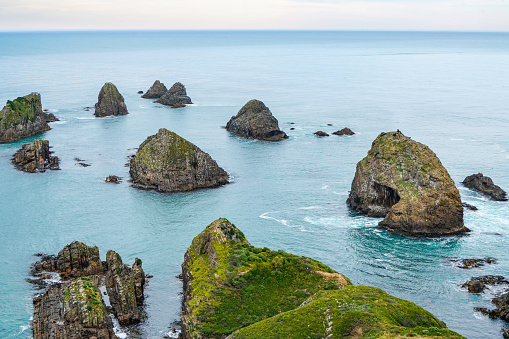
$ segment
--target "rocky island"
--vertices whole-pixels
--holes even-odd
[[[485,176],[481,173],[477,173],[479,174],[474,174],[466,177],[462,183],[467,187],[471,188],[490,197],[496,201],[507,201],[507,195],[505,191],[497,185],[495,185],[490,177]]]
[[[156,99],[160,98],[163,94],[167,92],[167,89],[165,85],[158,80],[156,80],[146,93],[142,95],[142,98],[151,99]]]
[[[239,111],[236,116],[232,116],[226,125],[226,129],[231,132],[245,138],[254,138],[260,140],[277,141],[289,138],[285,133],[279,129],[278,121],[272,114],[268,107],[261,101],[253,99],[246,103]]]
[[[158,133],[147,138],[139,147],[137,152],[130,160],[130,173],[134,186],[139,188],[152,189],[163,192],[188,191],[203,188],[220,186],[227,183],[229,176],[210,156],[195,145],[167,129],[161,128]]]
[[[454,183],[436,155],[426,146],[398,132],[381,133],[373,142],[368,155],[357,164],[355,176],[353,180],[347,203],[353,210],[374,217],[384,217],[378,225],[391,231],[405,234],[429,236],[436,236],[460,233],[469,231],[463,224],[463,209],[459,193]]]
[[[28,172],[36,172],[38,171],[43,172],[47,169],[56,170],[60,169],[59,166],[59,158],[55,156],[51,156],[51,153],[48,140],[35,139],[34,141],[28,144],[24,144],[14,155],[12,161],[15,166],[19,169]]]
[[[51,120],[50,114],[43,113],[40,94],[34,92],[30,94],[13,100],[12,101],[8,100],[5,106],[0,112],[0,143],[9,142],[37,134],[46,131],[50,130],[47,120]]]
[[[108,82],[103,85],[100,91],[98,97],[98,101],[95,105],[95,111],[94,115],[97,117],[115,116],[128,114],[127,108],[124,102],[124,98],[119,92],[117,88],[114,84]]]
[[[190,98],[187,94],[185,86],[181,82],[177,82],[167,91],[155,102],[160,103],[164,105],[172,106],[172,108],[185,107],[186,104],[193,104]]]
[[[430,313],[412,303],[395,297],[378,288],[354,285],[340,273],[315,260],[265,248],[256,248],[249,243],[243,233],[227,220],[222,218],[212,223],[194,239],[186,253],[182,267],[184,284],[182,323],[182,339],[226,338],[356,338],[367,337],[400,338],[404,337],[435,338],[464,338],[454,332]]]

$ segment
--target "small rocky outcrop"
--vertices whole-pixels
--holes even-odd
[[[111,175],[105,178],[105,182],[118,184],[122,182],[122,178],[115,175]]]
[[[462,269],[467,269],[478,268],[486,265],[487,264],[496,264],[497,260],[493,258],[488,257],[484,258],[473,258],[463,259],[452,257],[454,258],[449,258],[449,261],[455,266]]]
[[[233,116],[228,122],[226,126],[227,130],[240,136],[246,138],[252,138],[270,141],[277,141],[289,138],[285,133],[279,129],[278,121],[272,114],[268,107],[262,102],[258,100],[249,100],[239,111],[236,116]]]
[[[130,174],[135,187],[150,189],[165,192],[188,191],[201,188],[214,187],[228,183],[228,174],[206,153],[196,146],[175,133],[162,128],[154,135],[147,138],[140,146],[137,152],[130,160]]]
[[[12,100],[13,101],[8,100],[5,106],[0,112],[0,143],[3,143],[12,141],[35,135],[42,132],[50,130],[50,128],[47,122],[47,118],[42,109],[40,93],[34,93]]]
[[[187,104],[193,104],[190,98],[187,94],[185,86],[181,82],[177,82],[167,91],[155,102],[170,106],[177,107],[183,107]]]
[[[14,155],[12,161],[15,166],[19,169],[28,172],[43,172],[47,169],[56,170],[60,169],[59,166],[59,159],[55,156],[51,156],[51,153],[48,140],[35,139],[34,141],[28,144],[24,144]]]
[[[158,80],[156,80],[152,86],[147,90],[145,94],[142,95],[142,98],[150,99],[154,99],[159,98],[165,94],[168,91],[165,85]]]
[[[329,134],[322,131],[318,131],[313,134],[317,135],[319,137],[329,136]]]
[[[358,163],[347,203],[353,210],[374,217],[384,217],[378,225],[391,231],[405,234],[430,236],[454,234],[469,231],[463,224],[463,209],[459,193],[454,183],[436,155],[426,146],[398,132],[382,133],[372,142],[372,147],[367,156]]]
[[[481,293],[489,286],[507,284],[509,284],[509,281],[502,276],[486,275],[485,276],[473,277],[468,281],[460,286],[463,288],[467,288],[470,293]]]
[[[469,204],[465,202],[462,202],[462,206],[467,209],[470,210],[475,211],[479,209],[476,206]]]
[[[123,96],[119,92],[116,86],[109,82],[104,84],[99,93],[98,97],[98,101],[95,105],[95,111],[94,115],[97,117],[115,116],[128,114],[127,108],[125,104]]]
[[[485,311],[490,318],[494,318],[501,319],[507,321],[509,321],[509,292],[506,292],[499,296],[492,299],[492,303],[496,306],[496,308],[492,310],[485,310]]]
[[[345,128],[342,129],[332,133],[334,135],[340,135],[338,136],[347,135],[354,135],[355,133],[350,129],[345,127]]]
[[[494,200],[499,201],[507,201],[507,195],[505,191],[501,188],[493,183],[492,179],[490,177],[486,177],[481,173],[477,173],[479,174],[474,174],[466,177],[462,183],[467,187],[471,188],[490,197]]]

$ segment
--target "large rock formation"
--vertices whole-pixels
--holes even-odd
[[[15,153],[12,162],[19,169],[28,172],[45,171],[46,169],[57,170],[59,169],[59,161],[58,157],[49,155],[53,152],[49,152],[49,141],[47,140],[36,139],[31,143],[22,145],[22,148]]]
[[[192,104],[190,97],[187,94],[185,86],[181,82],[177,82],[156,101],[154,102],[175,107],[182,107],[188,104]]]
[[[288,138],[285,132],[281,131],[278,125],[278,121],[272,114],[267,106],[262,102],[258,100],[249,100],[239,111],[236,116],[233,116],[228,122],[226,126],[227,130],[245,138],[252,138],[271,141],[277,141]]]
[[[168,192],[175,191],[187,191],[202,188],[219,186],[228,183],[228,174],[206,153],[188,141],[174,133],[162,128],[157,134],[149,137],[141,144],[136,154],[130,159],[130,174],[133,182],[136,187]]]
[[[454,183],[436,155],[426,146],[398,132],[382,133],[372,142],[372,147],[367,156],[358,163],[347,203],[352,209],[372,217],[385,217],[378,225],[394,232],[418,235],[445,235],[469,231],[463,224],[463,210],[459,193]]]
[[[8,142],[37,134],[46,131],[51,130],[46,121],[46,116],[43,115],[40,94],[35,92],[28,95],[7,102],[5,106],[0,112],[0,143]]]
[[[142,98],[153,99],[159,98],[168,91],[165,85],[158,80],[156,80],[146,93],[142,95]]]
[[[115,116],[120,115],[124,115],[128,114],[127,108],[124,102],[124,99],[114,84],[108,82],[104,84],[99,93],[98,97],[98,101],[95,105],[95,111],[94,115],[98,117],[102,117],[114,115]]]
[[[466,177],[462,183],[467,187],[471,188],[480,192],[490,197],[494,200],[499,201],[508,201],[507,197],[506,192],[497,185],[495,185],[490,177],[486,177],[481,173],[477,173],[479,174],[474,174]]]
[[[33,339],[80,338],[116,338],[108,310],[113,312],[120,324],[127,325],[140,322],[141,318],[140,307],[143,303],[143,290],[145,282],[145,277],[140,259],[136,259],[131,268],[122,263],[120,256],[111,250],[107,254],[107,261],[103,263],[100,259],[98,247],[91,247],[79,242],[73,242],[62,249],[57,256],[46,256],[32,267],[32,275],[43,279],[49,271],[59,273],[62,283],[54,283],[43,293],[34,297]],[[100,289],[106,292],[103,296]]]
[[[434,316],[413,303],[396,298],[377,288],[354,286],[340,273],[313,259],[297,256],[281,251],[272,251],[267,248],[257,248],[250,245],[243,233],[227,220],[221,218],[212,223],[194,239],[186,253],[182,267],[184,286],[182,322],[182,339],[224,338],[229,335],[234,338],[315,338],[378,337],[382,335],[387,338],[411,336],[423,338],[434,337],[463,338],[450,330]]]

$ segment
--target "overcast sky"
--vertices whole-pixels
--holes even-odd
[[[509,0],[213,0],[57,0],[0,0],[0,31],[33,30],[117,29],[319,29],[342,30],[457,30],[480,31],[509,31]]]

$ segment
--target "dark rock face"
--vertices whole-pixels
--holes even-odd
[[[187,94],[185,86],[181,82],[177,82],[156,101],[156,103],[160,103],[164,105],[179,107],[184,107],[181,105],[192,104],[190,97]]]
[[[328,136],[330,135],[322,131],[318,131],[314,133],[316,135],[320,137]]]
[[[399,132],[382,133],[375,139],[367,156],[357,164],[356,170],[347,204],[354,210],[373,217],[384,217],[379,226],[398,233],[427,236],[452,234],[469,231],[463,224],[463,210],[459,193],[454,183],[436,155],[426,146],[411,139]]]
[[[479,209],[477,207],[464,202],[462,202],[462,206],[467,209],[470,210],[475,211]]]
[[[124,99],[114,84],[108,82],[104,84],[99,93],[98,97],[98,101],[95,105],[95,111],[94,115],[98,117],[102,117],[114,115],[115,116],[120,115],[124,115],[128,114],[127,108],[124,102]]]
[[[143,94],[143,91],[139,90],[141,91],[136,92],[139,94]]]
[[[8,100],[5,106],[0,112],[0,143],[9,142],[50,130],[50,128],[47,123],[47,119],[42,109],[40,94],[35,92],[23,97],[19,97],[12,101]]]
[[[53,113],[46,112],[48,111],[46,110],[44,110],[41,115],[44,119],[46,122],[50,122],[61,121],[58,118],[57,119]]]
[[[239,110],[236,116],[233,116],[228,122],[226,126],[227,130],[245,138],[252,138],[270,141],[277,141],[288,138],[285,132],[281,131],[279,128],[277,119],[272,114],[267,106],[262,102],[258,100],[251,100]]]
[[[493,258],[485,257],[487,258],[471,258],[465,259],[453,258],[449,258],[450,262],[454,264],[457,267],[463,269],[467,269],[478,268],[483,266],[486,264],[496,264],[497,260]]]
[[[470,293],[482,293],[488,287],[485,285],[494,285],[509,284],[509,281],[502,276],[485,275],[487,276],[472,277],[469,281],[460,286],[463,288],[467,288]]]
[[[118,184],[121,183],[122,179],[123,178],[113,175],[111,175],[105,178],[105,180],[106,182]]]
[[[350,129],[348,128],[344,128],[340,130],[332,133],[332,134],[337,135],[352,135],[356,134]]]
[[[187,191],[202,188],[219,186],[228,183],[228,174],[206,153],[193,144],[174,133],[163,128],[155,135],[151,136],[141,144],[136,154],[130,159],[130,174],[135,187],[153,189],[164,192]]]
[[[507,197],[506,192],[499,187],[500,186],[495,185],[490,177],[486,177],[481,173],[477,173],[479,174],[474,174],[466,177],[462,183],[467,187],[471,188],[480,192],[490,197],[494,200],[499,201],[508,201]]]
[[[168,91],[167,90],[166,86],[158,80],[157,79],[154,83],[144,95],[142,95],[142,98],[153,99],[159,98]]]
[[[59,169],[59,161],[58,157],[49,155],[53,152],[49,152],[49,141],[47,140],[35,139],[32,143],[24,144],[21,149],[16,152],[12,160],[13,164],[19,169],[28,172],[46,171],[46,169],[57,170]]]

